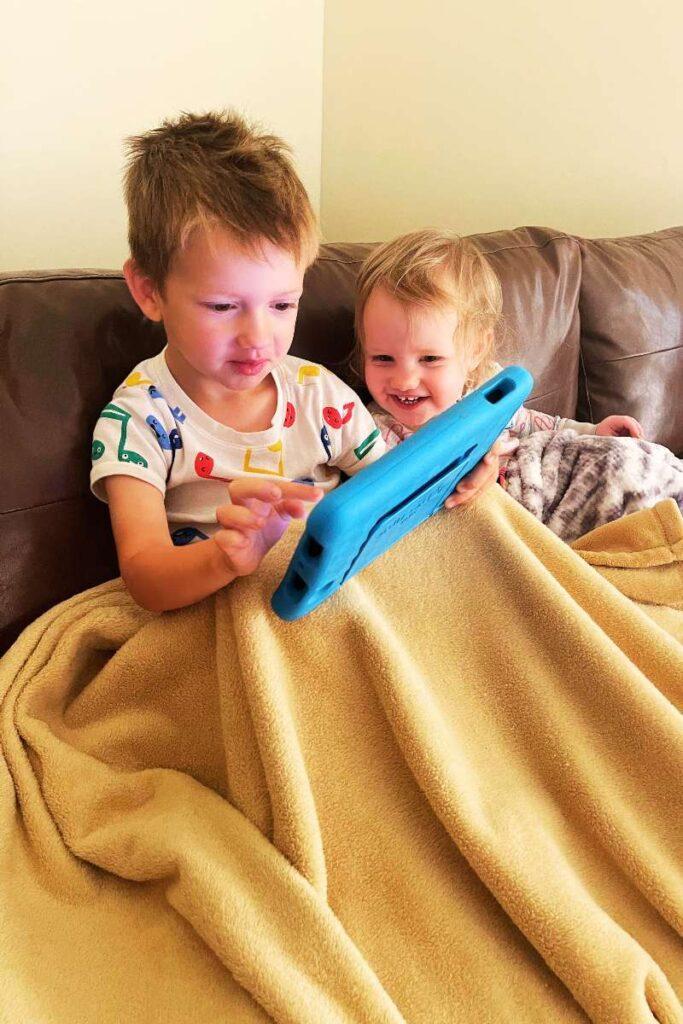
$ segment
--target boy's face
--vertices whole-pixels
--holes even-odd
[[[405,426],[414,430],[461,399],[468,368],[466,360],[456,350],[455,334],[458,323],[457,313],[433,308],[407,307],[380,286],[372,291],[364,309],[363,324],[365,338],[363,356],[365,381],[374,400]]]
[[[242,392],[257,389],[269,376],[273,367],[286,355],[292,343],[304,271],[292,255],[265,240],[252,252],[245,251],[224,228],[192,231],[184,248],[175,254],[162,293],[153,290],[153,301],[156,305],[156,319],[163,320],[168,342],[167,358],[169,367],[185,390],[216,398],[227,397],[224,392]]]

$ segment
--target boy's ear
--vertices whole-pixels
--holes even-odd
[[[123,265],[123,273],[130,292],[134,300],[148,319],[158,322],[162,322],[162,310],[159,292],[149,277],[141,271],[133,259],[129,258]]]

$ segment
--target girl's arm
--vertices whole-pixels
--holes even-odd
[[[532,410],[522,406],[515,414],[508,428],[510,440],[520,440],[538,431],[551,431],[556,432],[566,429],[570,429],[582,434],[596,434],[596,428],[594,424],[574,420]]]

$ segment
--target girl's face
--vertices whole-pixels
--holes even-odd
[[[457,351],[455,337],[458,321],[457,312],[414,306],[407,307],[380,286],[372,291],[364,309],[363,324],[365,338],[363,356],[365,381],[374,400],[405,426],[414,430],[451,406],[461,398],[469,369],[468,361]]]

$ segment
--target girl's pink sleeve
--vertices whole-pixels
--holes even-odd
[[[509,438],[519,440],[530,435],[534,429],[542,429],[540,428],[534,428],[532,416],[538,414],[533,414],[522,405],[514,415],[507,426],[507,431]],[[552,429],[551,426],[544,429]]]

